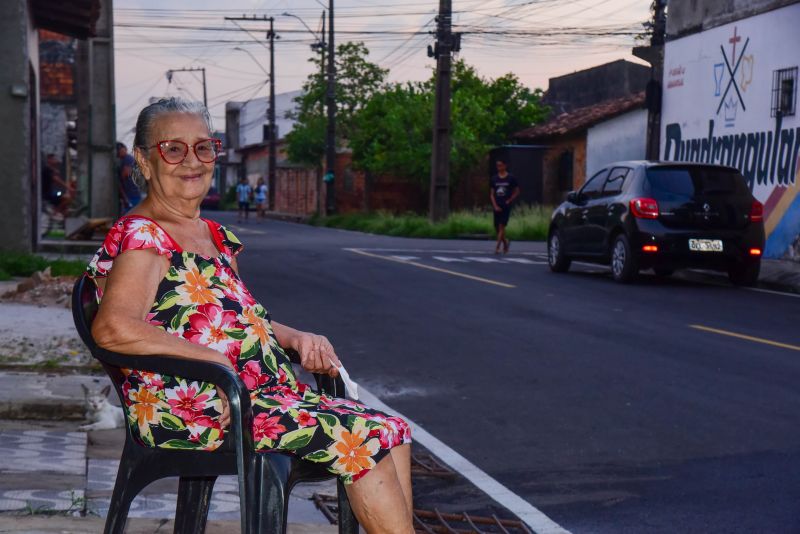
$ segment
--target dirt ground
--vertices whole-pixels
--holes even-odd
[[[47,269],[21,281],[15,289],[0,296],[0,365],[8,367],[43,366],[48,368],[97,366],[80,339],[74,327],[69,309],[71,293],[74,282],[74,277],[53,277]]]

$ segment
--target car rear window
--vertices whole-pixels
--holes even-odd
[[[647,169],[646,174],[653,194],[656,198],[675,197],[691,198],[697,195],[732,195],[737,196],[749,194],[749,189],[743,176],[735,170],[724,169],[709,167],[655,167]]]

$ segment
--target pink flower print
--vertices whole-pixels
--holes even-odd
[[[151,312],[149,312],[146,317],[145,321],[150,324],[158,327],[163,326],[164,322],[156,319],[157,313]]]
[[[199,442],[201,434],[209,428],[221,430],[221,427],[218,421],[211,417],[203,415],[201,415],[193,418],[193,419],[185,421],[186,426],[190,433],[189,441]]]
[[[248,361],[239,373],[240,378],[244,383],[248,390],[253,390],[267,383],[269,379],[269,375],[261,372],[261,368],[256,361]]]
[[[278,383],[281,384],[285,384],[287,381],[287,375],[285,371],[281,368],[279,366],[278,371]]]
[[[381,448],[386,449],[399,445],[406,442],[410,439],[410,429],[407,423],[402,419],[395,417],[385,417],[381,416],[372,419],[382,422],[382,426],[378,432],[378,436]]]
[[[313,426],[317,424],[317,420],[307,410],[301,409],[298,413],[297,417],[294,419],[300,427],[304,427]]]
[[[201,415],[208,405],[207,402],[215,396],[215,391],[213,388],[204,393],[198,395],[200,387],[196,381],[189,384],[185,382],[181,382],[174,388],[165,390],[166,398],[167,402],[170,406],[170,412],[175,415],[187,421],[190,421]]]
[[[272,440],[275,440],[279,438],[280,434],[286,431],[286,427],[278,423],[280,416],[269,417],[266,413],[261,413],[255,417],[253,423],[253,433],[254,441],[259,442],[265,438]]]
[[[221,306],[213,304],[205,304],[197,307],[196,311],[189,316],[189,328],[184,332],[183,337],[194,343],[214,349],[225,354],[231,361],[235,362],[241,350],[241,341],[235,339],[227,334],[225,330],[242,330],[242,326],[237,320],[237,314],[233,311],[223,311]]]
[[[277,410],[282,413],[286,413],[289,409],[293,409],[300,403],[300,399],[294,398],[289,398],[278,395],[279,396],[272,396],[271,399],[280,405],[272,408],[271,407],[271,411]]]
[[[148,387],[153,387],[157,389],[161,389],[164,387],[164,383],[163,379],[161,375],[157,373],[144,371],[135,370],[134,373],[135,376]]]
[[[169,238],[157,224],[147,219],[138,218],[128,218],[126,221],[127,225],[126,232],[123,238],[121,246],[122,251],[132,249],[151,248],[155,248],[159,254],[172,255],[168,247],[169,242]]]
[[[223,285],[222,290],[224,295],[229,299],[239,303],[244,308],[252,306],[256,303],[255,299],[250,294],[239,279],[232,273],[230,268],[226,266],[218,266],[215,274]]]

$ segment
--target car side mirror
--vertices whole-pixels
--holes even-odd
[[[572,191],[567,194],[566,200],[574,204],[578,203],[579,197],[579,193]]]

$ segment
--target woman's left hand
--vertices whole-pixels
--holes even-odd
[[[299,332],[295,341],[293,348],[299,353],[301,360],[301,364],[303,368],[313,373],[323,373],[333,376],[338,376],[337,366],[341,365],[339,360],[329,340],[324,336],[306,332]]]

